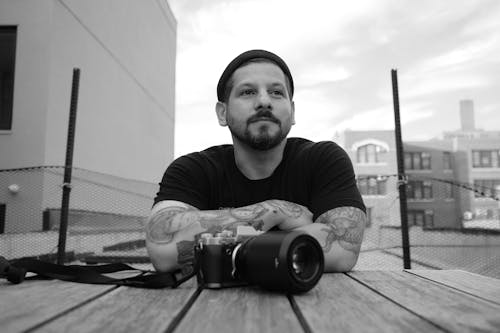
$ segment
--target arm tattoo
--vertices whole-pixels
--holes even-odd
[[[262,218],[269,210],[261,204],[256,204],[251,206],[238,208],[234,208],[227,210],[211,211],[207,211],[200,213],[196,220],[201,224],[201,226],[206,229],[208,233],[216,233],[221,232],[224,230],[229,230],[236,231],[237,226],[246,226],[251,225],[257,230],[262,230],[264,223]]]
[[[275,213],[280,212],[286,216],[292,218],[296,218],[300,217],[303,213],[303,208],[299,205],[294,203],[281,200],[268,200],[267,203],[274,209],[273,212]]]
[[[176,244],[177,248],[178,256],[177,260],[179,265],[190,264],[193,262],[194,258],[194,251],[195,241],[181,241]]]
[[[250,226],[254,227],[254,229],[261,231],[264,225],[264,224],[263,220],[253,220],[251,221],[235,221],[223,224],[213,224],[209,223],[203,224],[202,222],[202,227],[203,227],[208,230],[205,231],[205,232],[213,234],[219,233],[225,230],[228,230],[233,231],[234,234],[236,231],[238,226]]]
[[[341,247],[348,251],[358,253],[360,249],[363,236],[363,233],[366,222],[366,216],[364,212],[358,208],[352,207],[339,207],[328,211],[321,215],[318,219],[318,223],[325,224],[325,228],[321,229],[328,234],[327,235],[323,249],[325,253],[330,251],[334,242],[338,242]]]
[[[174,219],[176,215],[190,210],[192,214],[188,214],[183,217],[184,228],[194,223],[199,223],[208,233],[216,233],[228,230],[236,231],[237,226],[242,225],[246,226],[251,225],[257,230],[262,230],[264,223],[262,216],[270,210],[261,204],[257,204],[252,206],[226,210],[202,211],[196,211],[192,208],[179,206],[169,206],[159,211],[152,216],[146,227],[146,238],[153,243],[160,244],[168,244],[172,242],[180,226],[174,225]]]
[[[187,211],[189,208],[178,206],[171,206],[163,209],[156,213],[150,220],[147,224],[146,231],[146,236],[148,240],[154,243],[161,244],[166,244],[171,242],[175,234],[175,230],[172,225],[175,216],[180,213]]]
[[[229,214],[239,221],[251,221],[260,218],[266,213],[268,212],[268,209],[263,206],[263,205],[259,203],[260,204],[255,204],[251,206],[238,208],[233,208],[229,210]]]

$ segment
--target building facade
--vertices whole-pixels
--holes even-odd
[[[486,131],[474,128],[474,106],[471,100],[460,101],[460,117],[462,125],[460,130],[444,133],[443,139],[436,139],[414,142],[407,141],[403,143],[405,173],[407,177],[407,205],[409,226],[438,229],[457,229],[467,227],[500,228],[500,131]],[[339,140],[351,157],[358,180],[358,186],[368,209],[368,216],[372,226],[400,225],[399,199],[397,185],[397,159],[394,138],[394,131],[351,131],[347,130]]]
[[[56,165],[64,165],[73,68],[81,69],[73,162],[74,167],[92,171],[96,174],[77,175],[88,183],[105,182],[103,174],[157,184],[165,167],[174,157],[176,27],[177,23],[166,1],[102,0],[79,1],[75,0],[0,0],[0,42],[2,46],[0,68],[1,113],[0,120],[0,170]],[[48,208],[58,208],[60,195],[54,196],[49,181],[58,170],[30,172],[24,169],[17,172],[12,171],[0,173],[0,214],[3,232],[21,232],[42,230],[42,212]],[[72,208],[112,212],[127,212],[127,203],[111,202],[112,198],[83,192],[72,203]]]
[[[455,155],[449,142],[438,140],[416,142],[404,142],[404,164],[405,172],[408,177],[407,190],[408,224],[430,228],[457,228],[461,225],[459,198],[462,193],[458,187],[452,184],[456,182],[457,176]]]
[[[355,131],[347,130],[336,140],[348,154],[353,164],[359,190],[362,195],[367,211],[368,222],[363,245],[364,249],[379,248],[379,231],[381,226],[400,226],[400,209],[397,185],[397,167],[395,137],[393,131]]]
[[[459,201],[461,218],[464,227],[475,227],[500,229],[500,131],[487,131],[474,127],[474,105],[472,100],[462,100],[460,104],[460,111],[461,129],[444,133],[444,141],[448,141],[455,155],[456,163],[455,167],[457,178],[470,191],[462,191]]]

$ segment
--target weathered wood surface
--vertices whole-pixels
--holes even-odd
[[[177,328],[177,332],[215,332],[219,333],[228,332],[254,332],[258,333],[265,332],[304,332],[292,308],[288,299],[285,295],[276,294],[264,291],[256,287],[247,287],[243,288],[233,288],[217,290],[203,290],[195,303]]]
[[[316,287],[306,294],[294,296],[296,302],[311,328],[313,332],[442,332],[442,331],[410,312],[369,289],[345,274],[325,274]]]
[[[358,271],[347,274],[354,278],[392,301],[421,316],[444,330],[456,332],[499,332],[500,324],[500,306],[454,289],[428,280],[404,271],[394,271],[390,272],[378,271]]]
[[[36,332],[165,332],[171,322],[196,291],[196,283],[193,279],[174,289],[148,289],[121,287],[99,298],[72,311],[66,315],[40,327]]]
[[[418,271],[357,271],[344,274],[325,274],[318,285],[307,293],[290,297],[262,290],[256,287],[235,288],[197,291],[194,278],[176,289],[165,288],[153,290],[103,285],[93,285],[56,281],[35,280],[16,285],[0,280],[0,332],[96,332],[171,332],[174,327],[174,332],[387,332],[467,332],[471,331],[500,332],[500,304],[496,304],[500,280],[460,271]]]
[[[460,270],[410,270],[409,272],[446,285],[476,296],[493,302],[500,305],[500,282],[496,279]]]
[[[116,288],[115,286],[104,285],[89,285],[74,283],[57,281],[37,280],[26,281],[18,285],[13,285],[4,280],[0,280],[0,330],[2,333],[11,332],[20,332],[34,327],[41,323],[52,319],[82,304]]]

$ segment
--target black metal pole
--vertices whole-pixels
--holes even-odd
[[[395,134],[397,155],[398,175],[398,183],[400,203],[401,226],[402,236],[403,260],[405,270],[406,269],[411,269],[411,265],[409,241],[408,223],[407,214],[407,203],[406,188],[407,178],[405,174],[404,165],[403,147],[402,142],[401,128],[399,106],[398,84],[397,77],[397,69],[391,69],[393,96],[395,122]]]
[[[74,142],[76,124],[76,120],[78,97],[80,73],[80,69],[74,67],[73,72],[71,96],[69,120],[68,126],[64,178],[62,187],[63,191],[62,196],[60,222],[58,246],[57,263],[59,264],[63,264],[65,260],[67,230],[70,195],[71,188],[72,166]]]

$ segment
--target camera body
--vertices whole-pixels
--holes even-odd
[[[230,287],[247,285],[248,283],[244,281],[236,275],[235,260],[236,252],[240,247],[243,240],[234,236],[231,231],[226,231],[213,235],[209,233],[202,234],[199,239],[195,247],[195,257],[199,265],[198,276],[198,282],[208,289],[216,289]]]
[[[198,267],[198,283],[206,288],[215,289],[238,286],[251,285],[257,285],[269,290],[293,293],[306,292],[315,286],[323,273],[324,265],[323,250],[315,238],[302,231],[277,231],[259,232],[253,235],[245,234],[240,234],[238,229],[236,237],[231,231],[227,230],[213,235],[209,233],[202,234],[197,241],[195,247],[195,256]]]

